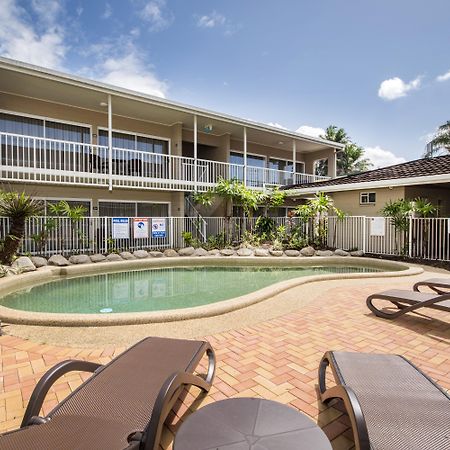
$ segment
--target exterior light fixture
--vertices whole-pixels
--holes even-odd
[[[108,106],[108,103],[104,102],[100,102],[100,106],[104,107]]]

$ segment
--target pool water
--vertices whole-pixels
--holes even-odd
[[[341,266],[289,267],[263,267],[247,266],[245,267],[191,267],[163,268],[104,274],[67,279],[51,282],[13,293],[0,299],[0,304],[9,308],[36,312],[104,314],[131,312],[143,312],[187,308],[214,303],[248,294],[278,282],[298,277],[334,273],[356,273],[379,272],[379,269],[364,267]]]

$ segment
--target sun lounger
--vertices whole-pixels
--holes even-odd
[[[429,288],[439,294],[443,294],[450,293],[450,278],[433,278],[429,279],[415,283],[413,287],[414,291],[420,291],[420,286],[425,286]]]
[[[342,399],[348,413],[352,426],[356,450],[450,450],[450,396],[426,375],[404,357],[396,355],[387,355],[328,351],[324,356],[319,367],[319,387],[321,399],[325,403],[335,398]],[[337,386],[326,388],[326,370],[330,366]]]
[[[396,318],[406,313],[414,311],[421,308],[428,308],[441,310],[450,312],[450,293],[441,295],[433,293],[425,293],[413,291],[399,290],[393,289],[373,294],[368,297],[366,302],[369,309],[376,315],[383,318],[392,319]],[[399,309],[392,312],[378,308],[374,305],[374,300],[388,300]]]
[[[185,386],[195,385],[206,393],[210,388],[215,372],[215,359],[213,350],[208,342],[150,337],[141,341],[104,366],[84,361],[65,361],[50,369],[38,383],[32,395],[19,430],[0,435],[0,448],[5,450],[96,449],[137,449],[153,450],[158,448],[163,424]],[[52,384],[63,375],[71,371],[87,371],[95,373],[90,378],[59,404],[45,417],[38,417],[44,398]],[[205,353],[209,360],[206,378],[192,374]]]

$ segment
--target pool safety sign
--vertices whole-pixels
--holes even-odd
[[[133,218],[133,234],[135,239],[149,238],[149,219],[147,218]]]
[[[153,218],[152,221],[152,238],[166,238],[166,221],[165,219]]]
[[[385,218],[383,217],[371,217],[370,220],[370,236],[385,236]]]
[[[129,218],[118,217],[114,218],[113,216],[112,221],[112,238],[115,239],[129,239],[130,235],[129,230]]]

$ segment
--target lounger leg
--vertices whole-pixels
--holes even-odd
[[[60,377],[69,372],[74,371],[94,372],[103,366],[99,364],[91,362],[76,360],[67,360],[56,365],[47,371],[38,382],[31,396],[22,421],[21,427],[34,424],[43,422],[34,416],[39,416],[38,415],[46,395],[51,387]]]

